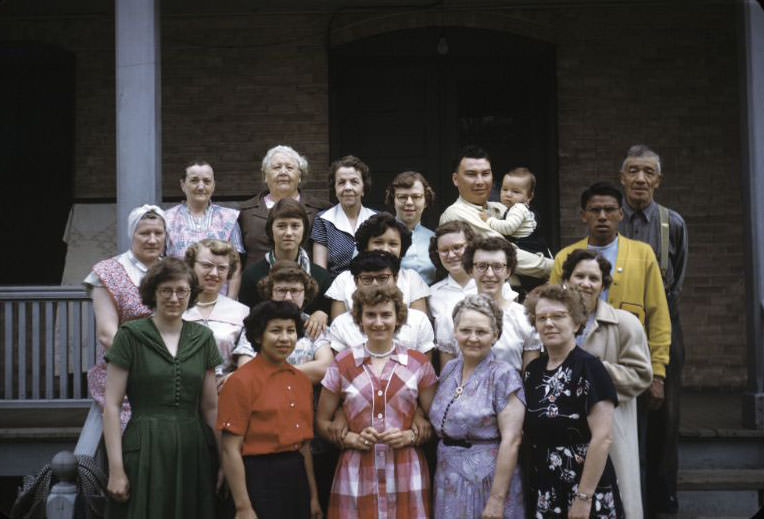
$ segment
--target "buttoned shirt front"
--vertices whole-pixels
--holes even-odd
[[[675,211],[669,209],[669,261],[663,279],[669,305],[672,315],[676,309],[685,276],[688,254],[688,238],[686,225],[682,217]],[[628,238],[648,243],[652,248],[660,265],[661,259],[660,217],[658,204],[652,200],[649,205],[642,210],[635,210],[625,202],[623,206],[624,217],[619,226],[619,231]]]
[[[231,375],[220,392],[216,428],[243,437],[242,455],[259,455],[298,450],[305,441],[313,438],[313,410],[312,385],[308,377],[286,362],[276,365],[265,359],[263,355],[258,355]]]

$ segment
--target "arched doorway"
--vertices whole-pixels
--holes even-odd
[[[421,170],[432,184],[438,196],[436,207],[425,214],[425,224],[435,227],[439,213],[457,197],[451,178],[453,157],[464,144],[480,144],[491,154],[496,184],[509,168],[520,165],[527,166],[536,174],[538,181],[535,203],[548,243],[557,244],[559,237],[559,205],[557,173],[557,126],[554,46],[548,43],[498,31],[453,27],[433,27],[391,32],[335,46],[330,52],[330,142],[332,159],[351,152],[358,155],[372,167],[374,188],[367,196],[367,204],[376,208],[384,207],[384,189],[395,174],[406,169]]]

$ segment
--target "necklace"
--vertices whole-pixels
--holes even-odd
[[[394,345],[386,352],[382,353],[378,353],[370,351],[367,346],[363,345],[365,350],[371,357],[376,358],[384,358],[388,356],[394,351],[395,347]]]
[[[196,306],[201,307],[208,307],[212,306],[216,304],[218,300],[218,298],[217,298],[212,301],[208,302],[196,302]]]

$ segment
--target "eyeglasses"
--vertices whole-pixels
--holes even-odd
[[[163,287],[156,290],[163,298],[168,299],[172,298],[173,294],[180,300],[186,299],[189,295],[191,291],[189,288],[179,288],[175,289],[168,287]]]
[[[420,201],[425,198],[423,194],[416,193],[414,194],[396,194],[395,197],[396,200],[401,203],[406,203],[409,198],[414,202]]]
[[[548,320],[555,324],[560,322],[570,315],[568,312],[554,312],[556,313],[542,314],[537,314],[535,317],[535,322],[538,324],[543,324]]]
[[[370,286],[376,282],[378,284],[384,284],[388,282],[392,278],[392,274],[386,273],[384,274],[379,274],[375,275],[363,274],[359,275],[357,278],[360,283],[365,286]]]
[[[475,270],[481,273],[485,273],[490,268],[497,274],[501,274],[505,272],[507,267],[506,263],[492,263],[480,262],[473,265]]]
[[[226,274],[231,267],[228,265],[221,265],[213,263],[208,262],[196,261],[196,265],[197,264],[206,272],[210,272],[216,269],[221,274]]]
[[[438,254],[445,257],[450,253],[457,255],[462,254],[467,244],[459,244],[451,247],[450,248],[438,249]]]
[[[301,294],[305,291],[304,287],[278,287],[273,289],[273,293],[281,297],[285,297],[288,293],[293,297]]]
[[[592,215],[598,216],[601,212],[605,211],[606,215],[611,215],[617,212],[621,208],[617,206],[596,206],[594,207],[587,207],[586,212]]]

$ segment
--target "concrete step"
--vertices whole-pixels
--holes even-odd
[[[679,471],[677,485],[680,490],[764,490],[764,469],[685,469]]]

